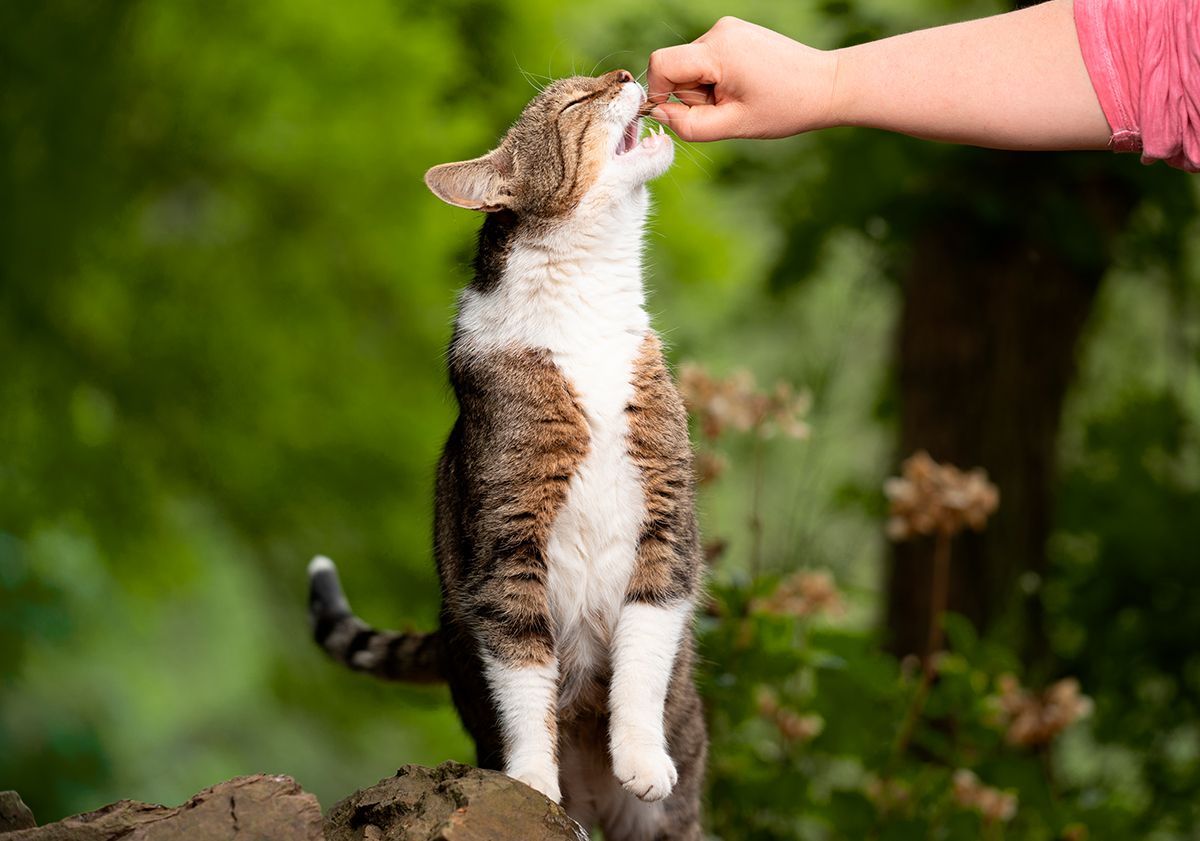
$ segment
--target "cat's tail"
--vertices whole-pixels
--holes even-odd
[[[327,557],[317,556],[308,565],[309,589],[309,613],[315,641],[334,659],[355,670],[388,680],[424,683],[440,682],[445,678],[441,667],[442,649],[440,635],[436,632],[426,634],[376,630],[354,615],[342,590],[335,565]]]

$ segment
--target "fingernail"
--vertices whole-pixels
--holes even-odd
[[[669,122],[669,118],[665,111],[661,108],[656,106],[651,110],[650,115],[652,118],[660,122]]]

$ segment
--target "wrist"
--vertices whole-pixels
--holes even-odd
[[[861,114],[857,110],[862,101],[855,89],[860,54],[854,46],[828,51],[833,67],[825,122],[823,128],[860,125]]]
[[[790,76],[797,81],[793,99],[787,105],[788,113],[784,134],[788,135],[829,128],[841,125],[841,85],[840,78],[841,50],[820,50],[797,43],[793,65],[790,69]]]

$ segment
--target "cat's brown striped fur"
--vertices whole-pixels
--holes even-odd
[[[480,159],[436,168],[426,177],[435,193],[453,204],[485,211],[474,281],[466,293],[447,359],[460,413],[437,469],[434,549],[442,588],[441,627],[432,635],[374,632],[351,614],[330,563],[313,564],[311,605],[318,642],[352,668],[399,679],[444,678],[476,747],[479,765],[512,773],[556,797],[584,824],[600,824],[609,840],[700,839],[700,798],[707,743],[701,706],[692,676],[695,654],[689,620],[702,577],[686,414],[641,307],[637,250],[645,204],[644,181],[669,165],[669,142],[657,138],[629,148],[628,125],[613,159],[613,117],[639,105],[630,76],[622,71],[593,79],[579,77],[554,84],[533,101],[496,150]],[[574,608],[573,575],[581,587],[618,587],[615,603],[595,594]],[[537,701],[548,679],[553,697],[543,709]]]

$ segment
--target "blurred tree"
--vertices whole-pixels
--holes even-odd
[[[1112,162],[987,152],[963,152],[930,175],[926,191],[912,197],[911,239],[901,268],[904,296],[898,338],[899,453],[926,449],[937,459],[986,468],[1001,491],[1000,511],[987,534],[962,536],[950,583],[950,606],[984,630],[1013,606],[1014,585],[1022,574],[1043,575],[1053,506],[1050,499],[1061,408],[1074,371],[1077,343],[1097,289],[1113,256],[1113,246],[1139,195],[1130,183],[1111,174]],[[933,552],[931,540],[895,545],[889,574],[887,616],[889,648],[900,654],[921,651],[932,619],[929,600]],[[1038,637],[1039,611],[1030,609],[1028,630]],[[968,190],[960,186],[968,168],[973,173]]]
[[[895,390],[885,410],[898,413],[898,459],[923,448],[936,459],[987,469],[1001,490],[1000,512],[988,533],[961,537],[950,585],[950,608],[985,630],[1006,618],[1015,634],[1026,634],[1025,654],[1045,651],[1039,598],[1022,598],[1015,585],[1023,579],[1032,595],[1046,568],[1045,545],[1050,533],[1056,445],[1063,402],[1072,381],[1079,337],[1107,268],[1137,248],[1143,264],[1177,272],[1184,238],[1198,205],[1187,176],[1163,167],[1141,168],[1133,159],[1094,154],[1029,154],[949,147],[862,131],[829,132],[819,148],[773,159],[749,158],[730,166],[729,176],[741,178],[763,166],[777,173],[808,173],[795,188],[779,193],[776,208],[787,238],[773,273],[780,288],[805,280],[830,233],[844,226],[865,231],[880,245],[885,273],[900,283],[903,296],[896,343]],[[919,652],[929,636],[933,542],[922,541],[894,546],[889,564],[885,616],[888,648],[896,653]],[[874,4],[839,2],[824,6],[845,44],[880,37],[905,26],[877,14]],[[1128,231],[1131,219],[1155,218],[1153,230]]]
[[[444,694],[373,683],[329,666],[306,638],[302,566],[316,550],[337,557],[357,607],[378,623],[428,626],[436,612],[436,584],[428,549],[431,468],[451,417],[440,358],[478,219],[429,199],[419,179],[425,166],[485,151],[529,97],[544,77],[642,65],[649,50],[696,35],[730,11],[825,47],[1000,9],[993,0],[834,0],[818,4],[664,0],[365,2],[335,8],[315,0],[264,0],[254,3],[17,0],[0,5],[0,788],[19,787],[44,820],[127,796],[173,803],[215,780],[262,769],[293,774],[327,803],[407,762],[470,756]],[[1194,592],[1194,551],[1197,391],[1166,389],[1145,356],[1184,331],[1180,265],[1200,265],[1180,226],[1195,215],[1196,193],[1180,173],[1105,156],[1002,156],[859,131],[832,131],[781,142],[681,146],[673,172],[653,186],[656,216],[648,242],[652,309],[675,354],[812,388],[811,441],[801,452],[730,443],[728,478],[704,495],[705,532],[730,539],[714,587],[752,598],[800,564],[829,565],[846,589],[847,625],[803,641],[768,615],[748,633],[727,617],[706,622],[715,749],[711,823],[733,838],[761,817],[761,837],[817,837],[873,819],[854,769],[884,768],[911,683],[869,629],[880,586],[880,487],[896,423],[913,414],[902,457],[927,422],[965,466],[984,462],[1009,492],[984,544],[954,547],[970,593],[993,571],[988,611],[1011,601],[1011,578],[1040,557],[1047,453],[1076,330],[1098,288],[1104,328],[1089,327],[1086,383],[1074,389],[1068,465],[1045,600],[1053,649],[1097,700],[1096,747],[1072,735],[1070,779],[1100,837],[1132,838],[1143,825],[1187,826],[1186,787],[1196,779],[1198,666],[1186,647],[1191,626],[1173,621]],[[1009,769],[1003,754],[980,778],[1022,791],[1021,822],[1060,829],[1044,766],[1024,756]],[[984,701],[975,668],[1015,668],[1002,638],[1003,656],[962,659],[938,710]],[[912,808],[938,823],[948,795],[949,764],[932,773]],[[789,741],[782,767],[777,724],[810,725],[808,703],[828,722],[813,742]],[[888,335],[904,296],[906,359],[887,389]],[[758,683],[777,690],[798,715],[767,722],[754,702]],[[757,540],[770,575],[750,583],[745,571]],[[1097,279],[1111,256],[1126,270],[1121,286]],[[975,761],[970,738],[944,762]],[[757,505],[765,530],[738,528]],[[1195,337],[1177,355],[1195,370]],[[1033,558],[991,555],[992,541]],[[808,807],[829,810],[816,830]]]

